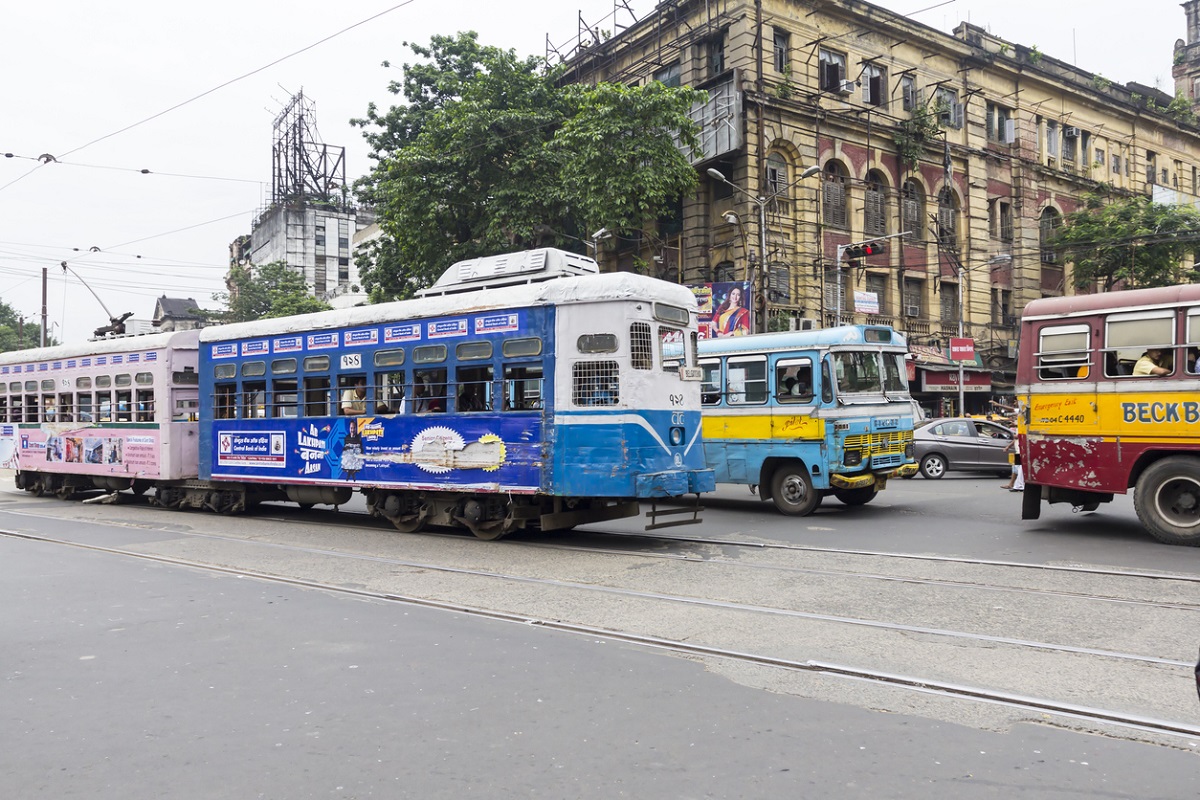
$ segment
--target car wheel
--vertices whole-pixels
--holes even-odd
[[[948,463],[942,455],[937,453],[930,453],[923,458],[920,465],[920,471],[923,476],[928,479],[941,479],[949,468]]]

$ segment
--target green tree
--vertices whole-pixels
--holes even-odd
[[[228,292],[214,294],[213,298],[225,304],[228,310],[199,312],[215,321],[226,322],[238,322],[280,317],[331,309],[329,305],[311,295],[302,275],[291,268],[284,261],[276,261],[253,267],[233,265],[227,278]]]
[[[653,82],[645,87],[557,85],[558,74],[537,57],[519,58],[514,51],[480,45],[474,32],[434,37],[428,47],[407,44],[424,61],[404,66],[404,81],[391,83],[388,90],[405,101],[382,114],[372,103],[365,119],[352,121],[363,129],[377,166],[357,186],[360,199],[377,210],[382,237],[357,258],[364,283],[374,301],[405,297],[436,280],[453,262],[539,244],[551,244],[584,253],[583,237],[602,226],[614,231],[639,229],[668,211],[673,201],[697,184],[696,174],[674,142],[695,147],[696,130],[686,113],[703,94],[688,88],[668,88]]]
[[[33,322],[31,318],[26,318],[23,324],[19,313],[7,303],[0,301],[0,352],[6,352],[37,347],[41,344],[41,326]],[[47,345],[56,345],[60,343],[51,336],[47,336]]]
[[[1142,288],[1172,285],[1198,279],[1191,256],[1200,241],[1200,214],[1189,207],[1160,205],[1145,196],[1114,199],[1105,193],[1088,193],[1080,209],[1066,215],[1048,245],[1064,250],[1066,260],[1074,264],[1073,284],[1078,288],[1096,286],[1105,291],[1113,290],[1119,283],[1122,288]]]

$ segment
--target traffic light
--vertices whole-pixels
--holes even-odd
[[[870,242],[859,245],[854,245],[846,247],[843,253],[843,257],[848,260],[857,260],[867,257],[881,254],[886,252],[886,242]]]

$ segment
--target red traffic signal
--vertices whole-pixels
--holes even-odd
[[[886,242],[871,242],[865,244],[849,246],[844,249],[843,257],[849,260],[856,260],[871,256],[882,254],[886,252]]]

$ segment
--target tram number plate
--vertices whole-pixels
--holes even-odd
[[[350,354],[343,354],[340,359],[341,369],[357,369],[361,368],[362,362],[362,353],[352,353]]]
[[[679,370],[680,379],[684,381],[702,381],[703,370],[699,367],[681,367]]]

